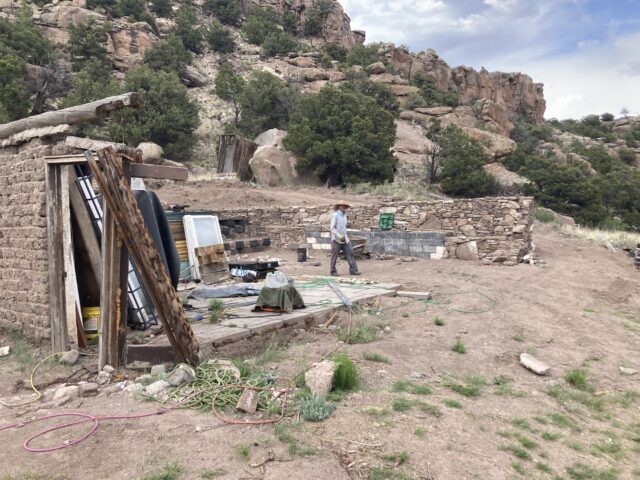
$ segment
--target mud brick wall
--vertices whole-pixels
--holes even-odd
[[[39,342],[50,338],[48,296],[48,263],[44,156],[51,155],[51,146],[37,140],[19,147],[0,148],[0,328],[20,330],[30,340]]]
[[[12,329],[20,331],[30,340],[37,343],[49,343],[51,335],[49,317],[48,260],[45,177],[45,156],[76,153],[76,150],[52,140],[36,139],[18,146],[0,148],[0,330]]]
[[[392,202],[353,207],[349,212],[350,229],[369,230],[378,228],[380,213],[393,213],[395,218],[394,231],[442,232],[446,233],[445,244],[449,257],[464,259],[484,259],[488,261],[514,264],[530,250],[533,203],[532,197],[489,197],[474,199],[459,199],[446,201]],[[317,231],[319,226],[328,227],[333,210],[331,206],[310,207],[255,208],[217,211],[220,218],[245,218],[249,220],[252,234],[269,236],[275,246],[286,246],[297,243],[306,243],[306,231]]]

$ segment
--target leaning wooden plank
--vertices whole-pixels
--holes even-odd
[[[71,125],[94,121],[107,117],[111,112],[120,110],[126,107],[137,108],[141,107],[143,104],[142,94],[134,92],[124,94],[110,97],[89,103],[55,111],[48,112],[38,115],[14,121],[0,126],[0,139],[4,139],[24,130],[38,128],[55,126],[64,124]]]
[[[98,362],[100,370],[108,364],[116,368],[119,366],[118,345],[118,333],[120,321],[120,305],[121,301],[120,278],[120,244],[115,217],[111,210],[111,206],[104,206],[103,221],[102,250],[102,277],[100,297],[100,318],[99,355]]]
[[[63,225],[63,253],[65,276],[64,280],[66,323],[69,342],[74,345],[74,349],[78,347],[78,339],[75,315],[77,295],[77,285],[72,238],[71,217],[69,198],[69,166],[62,166],[61,168],[61,196],[60,194]]]
[[[124,177],[122,161],[115,153],[113,149],[109,147],[98,152],[102,169],[90,151],[84,153],[104,196],[105,203],[109,208],[121,230],[123,239],[142,282],[154,305],[178,360],[194,365],[199,362],[198,354],[199,348],[197,341],[187,320],[176,292],[173,288],[163,263],[147,229],[130,188]]]
[[[90,259],[92,278],[100,290],[102,280],[101,251],[92,221],[76,180],[78,178],[76,173],[72,170],[70,175],[69,186],[69,197],[71,209],[78,225],[79,234]]]
[[[60,352],[68,350],[68,336],[66,319],[64,268],[63,233],[61,189],[61,175],[60,168],[56,166],[46,166],[46,187],[47,227],[49,262],[48,268],[49,272],[48,280],[49,286],[49,311],[51,331],[52,352]]]

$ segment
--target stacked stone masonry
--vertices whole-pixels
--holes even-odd
[[[389,202],[363,206],[354,206],[349,212],[350,229],[371,230],[378,227],[381,213],[393,213],[395,218],[394,231],[442,232],[446,235],[444,243],[450,258],[469,258],[464,252],[469,245],[473,251],[477,250],[477,258],[509,265],[517,263],[531,249],[531,236],[533,201],[532,197],[489,197],[473,199],[461,199],[449,201]],[[328,227],[333,210],[330,206],[318,207],[307,207],[255,208],[217,211],[220,218],[245,218],[249,220],[252,235],[268,235],[275,246],[284,247],[298,243],[306,243],[306,232]]]

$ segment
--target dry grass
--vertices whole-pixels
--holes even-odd
[[[564,234],[576,238],[593,242],[605,246],[609,243],[616,248],[635,248],[640,241],[640,234],[626,231],[607,230],[603,230],[596,228],[589,228],[578,226],[563,225],[558,228]]]
[[[374,185],[370,183],[361,183],[352,185],[347,188],[350,193],[363,194],[368,194],[376,196],[391,197],[396,200],[407,201],[412,201],[445,199],[447,198],[431,190],[427,187],[413,182],[399,181],[391,183],[386,183],[378,185]]]

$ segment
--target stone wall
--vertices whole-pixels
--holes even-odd
[[[445,245],[450,257],[465,259],[485,259],[489,261],[514,264],[530,250],[533,201],[531,197],[489,197],[474,199],[460,199],[448,201],[392,202],[353,207],[349,212],[350,229],[370,230],[378,227],[380,213],[393,213],[395,217],[394,231],[445,232]],[[293,243],[302,243],[306,241],[305,231],[313,230],[320,226],[328,228],[333,210],[330,206],[316,207],[255,208],[217,211],[220,218],[246,218],[250,221],[252,235],[268,235],[276,246],[287,246]]]

